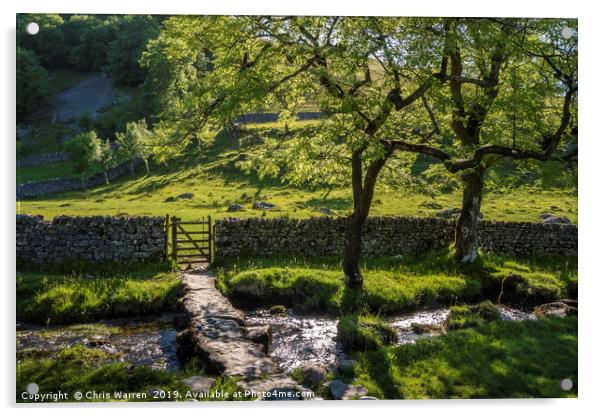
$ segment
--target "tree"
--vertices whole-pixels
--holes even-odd
[[[478,225],[486,171],[502,159],[525,160],[530,159],[544,161],[561,156],[555,153],[561,142],[569,135],[571,119],[576,116],[574,101],[577,90],[577,37],[562,38],[560,34],[564,26],[575,26],[577,21],[547,20],[524,21],[513,19],[496,20],[490,19],[454,19],[445,20],[446,46],[444,57],[446,69],[440,78],[447,83],[448,93],[444,99],[451,110],[451,116],[447,133],[457,141],[458,154],[433,148],[427,150],[444,164],[451,173],[460,172],[464,187],[461,213],[456,224],[454,247],[456,260],[460,262],[474,262],[478,256]]]
[[[113,149],[109,140],[105,139],[106,140],[100,140],[99,151],[99,163],[103,171],[105,179],[105,183],[108,185],[110,184],[108,176],[108,170],[115,166],[116,158]]]
[[[363,285],[359,266],[362,228],[370,210],[376,184],[383,168],[399,152],[419,153],[438,159],[451,172],[467,172],[465,178],[492,157],[529,158],[547,158],[556,148],[555,138],[543,153],[529,148],[523,149],[498,143],[481,146],[474,142],[448,144],[441,124],[464,122],[466,128],[481,130],[483,109],[492,109],[499,89],[499,71],[507,60],[507,47],[523,35],[516,20],[465,19],[459,26],[453,19],[400,18],[280,17],[243,17],[174,17],[165,22],[163,32],[156,41],[150,43],[147,57],[162,55],[172,68],[193,68],[201,51],[211,51],[211,55],[204,53],[212,68],[176,80],[179,94],[173,94],[155,129],[159,142],[156,149],[178,149],[184,151],[206,133],[224,126],[244,112],[275,103],[292,109],[310,93],[327,116],[315,144],[336,154],[332,159],[347,163],[353,196],[353,212],[347,217],[343,265],[347,285],[356,289]],[[454,106],[458,83],[463,94],[466,88],[475,85],[485,89],[485,93],[475,92],[472,101],[473,117],[455,113]],[[464,44],[466,37],[471,51],[481,50],[487,53],[461,56],[468,70],[466,74],[452,72],[457,65],[456,45]],[[511,57],[523,64],[538,60],[513,46]],[[553,83],[545,100],[553,104],[558,96],[558,85]],[[536,43],[545,41],[534,28],[529,38]],[[441,106],[442,122],[438,122],[434,104]],[[299,172],[312,173],[312,166]],[[564,102],[572,102],[572,91]],[[472,72],[480,73],[484,77],[477,79]]]
[[[66,41],[63,31],[64,20],[59,14],[17,14],[17,46],[28,49],[33,51],[39,59],[40,63],[46,68],[57,68],[67,66],[71,46]],[[26,26],[32,22],[38,23],[39,31],[36,35],[31,35],[26,32]]]
[[[64,147],[65,152],[73,163],[74,172],[80,175],[82,185],[82,189],[86,189],[85,179],[87,175],[91,174],[95,165],[100,159],[102,142],[94,131],[88,131],[90,132],[82,133],[65,142]]]
[[[145,120],[141,120],[127,123],[125,132],[118,132],[116,135],[116,142],[119,147],[119,153],[129,160],[131,174],[134,175],[134,167],[136,159],[142,159],[145,165],[147,175],[150,175],[149,163],[148,160],[150,151],[149,150],[149,146],[152,136],[152,132],[149,131]]]
[[[128,85],[137,85],[144,81],[146,72],[139,64],[142,52],[146,47],[148,40],[156,37],[159,33],[159,25],[155,19],[151,16],[146,15],[127,15],[121,20],[114,40],[109,45],[108,49],[106,70],[116,82]]]
[[[87,16],[72,16],[68,23],[76,28],[73,32],[77,38],[77,42],[71,50],[70,58],[72,65],[84,70],[101,70],[107,62],[107,57],[110,43],[115,39],[119,17],[115,16],[110,16],[105,18],[94,16]]]
[[[47,72],[38,62],[37,58],[33,52],[27,49],[17,47],[17,83],[16,87],[17,95],[17,118],[21,119],[44,102],[47,97],[47,89],[46,85],[47,79]]]

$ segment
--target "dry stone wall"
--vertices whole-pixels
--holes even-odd
[[[60,178],[34,182],[30,182],[17,185],[16,194],[17,200],[42,196],[49,194],[80,190],[82,190],[81,178],[76,177],[72,178]],[[107,175],[110,181],[118,178],[123,175],[128,174],[130,170],[130,162],[128,161],[107,170]],[[86,186],[89,188],[105,184],[104,172],[99,172],[86,180]],[[140,165],[140,160],[135,160],[135,166]]]
[[[229,219],[217,221],[215,226],[216,256],[234,256],[253,255],[257,256],[296,255],[305,257],[339,255],[343,252],[345,219],[325,217],[300,220],[292,219]],[[388,217],[374,217],[368,219],[365,225],[363,239],[363,254],[369,257],[416,254],[445,247],[453,242],[454,234],[454,221],[430,218]],[[576,225],[482,221],[480,225],[480,246],[483,250],[495,253],[523,257],[534,255],[554,255],[577,256],[577,229]]]
[[[58,263],[71,260],[121,262],[130,262],[146,260],[159,260],[163,258],[165,243],[164,217],[111,217],[107,216],[75,217],[59,216],[50,221],[44,221],[43,216],[17,215],[16,222],[16,258],[39,263],[46,262]]]

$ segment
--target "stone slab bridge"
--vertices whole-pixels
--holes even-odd
[[[277,365],[269,354],[271,335],[271,327],[246,327],[245,315],[234,307],[216,288],[215,277],[203,269],[198,269],[180,273],[184,291],[183,304],[188,320],[187,342],[191,343],[195,352],[202,360],[209,371],[220,375],[241,377],[238,386],[243,390],[263,395],[265,400],[300,400],[315,399],[313,392],[296,382],[278,369]]]

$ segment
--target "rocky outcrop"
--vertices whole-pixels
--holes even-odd
[[[243,313],[232,306],[230,302],[216,289],[214,277],[204,271],[195,273],[185,273],[181,275],[184,291],[183,306],[190,322],[188,335],[196,353],[200,356],[209,371],[229,376],[240,376],[244,378],[238,385],[253,397],[261,399],[284,400],[306,398],[313,396],[312,392],[279,372],[277,365],[268,354],[271,331],[263,327],[247,327]]]

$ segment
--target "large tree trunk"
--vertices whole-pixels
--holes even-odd
[[[85,175],[83,172],[80,177],[81,180],[82,190],[86,191],[87,190],[85,182]]]
[[[478,225],[482,200],[483,182],[484,171],[481,169],[475,169],[463,174],[462,179],[464,183],[462,210],[457,222],[455,230],[455,257],[456,261],[466,263],[473,263],[478,257]]]
[[[352,153],[352,184],[354,205],[353,212],[347,219],[345,233],[345,243],[343,259],[343,267],[345,275],[347,288],[361,289],[363,285],[363,280],[360,269],[360,262],[362,251],[362,234],[363,226],[370,210],[376,183],[379,173],[389,157],[392,153],[392,149],[387,149],[383,158],[372,161],[369,165],[364,177],[362,171],[362,162],[361,157],[364,150],[357,150]]]
[[[110,184],[108,176],[108,174],[107,170],[105,170],[103,171],[105,180],[105,184],[108,185]]]
[[[134,175],[134,167],[135,163],[133,157],[131,160],[130,158],[129,165],[130,173],[133,177]]]
[[[365,218],[359,218],[354,211],[347,219],[345,233],[345,243],[343,261],[343,268],[346,279],[346,285],[350,288],[361,289],[363,282],[362,276],[360,270],[361,247],[362,243],[361,235]]]

